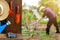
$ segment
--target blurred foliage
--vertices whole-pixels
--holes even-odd
[[[42,20],[38,22],[41,24],[47,24],[47,21]]]
[[[30,21],[32,19],[30,19],[32,14],[31,13],[30,11],[25,9],[24,11],[23,9],[22,16],[22,23],[23,25],[26,20]],[[25,12],[25,10],[26,10],[26,11]]]
[[[28,31],[29,30],[25,29],[23,31],[22,29],[22,34],[25,38],[29,38],[30,36],[34,34],[34,36],[38,36],[39,37],[43,40],[55,40],[57,38],[53,36],[56,34],[49,35],[46,35],[45,31],[39,30],[41,31],[33,30],[29,31],[29,35],[28,32]],[[51,32],[52,32],[52,31],[51,30]]]
[[[52,12],[53,10],[57,17],[57,22],[60,22],[60,14],[58,14],[59,10],[58,6],[59,2],[58,0],[52,1],[54,0],[43,0],[39,1],[39,7],[34,6],[36,7],[32,6],[30,7],[35,8],[39,13],[41,17],[43,14],[42,12],[39,12],[39,8],[42,6],[44,6],[48,7],[52,9]],[[22,10],[22,24],[25,25],[25,22],[28,21],[28,25],[30,21],[34,19],[34,20],[38,20],[37,19],[34,15],[33,17],[33,13],[31,9],[26,9],[27,6],[29,6],[25,4],[21,7],[23,7]],[[48,23],[46,22],[42,20],[43,21],[38,22],[42,24]]]
[[[46,6],[52,9],[52,12],[53,10],[57,17],[58,26],[60,26],[60,14],[58,14],[59,10],[58,9],[58,1],[60,3],[58,0],[55,2],[52,0],[41,0],[39,3],[40,6],[38,8],[36,7],[31,6],[33,7],[31,8],[36,8],[40,14],[41,17],[43,14],[42,12],[39,12],[39,8],[42,6]],[[54,36],[52,35],[45,35],[47,34],[43,31],[39,31],[36,32],[36,31],[36,30],[32,30],[32,31],[31,30],[29,35],[28,33],[28,29],[27,28],[22,30],[22,35],[26,37],[30,37],[28,36],[33,35],[33,33],[35,33],[35,35],[40,35],[39,36],[43,39],[41,40],[55,40]],[[26,20],[28,25],[30,21],[34,19],[34,20],[38,20],[37,19],[34,15],[33,17],[33,11],[32,13],[31,9],[25,9],[27,5],[25,4],[21,7],[23,7],[22,10],[22,25],[25,25],[26,27],[25,21],[26,23]],[[46,24],[47,22],[43,20],[39,21],[40,24]],[[39,33],[37,34],[37,32]],[[35,31],[35,32],[33,32],[34,31]]]
[[[53,12],[54,10],[55,15],[56,13],[57,18],[57,22],[59,22],[60,20],[59,16],[60,18],[60,14],[57,13],[60,11],[58,7],[58,4],[60,4],[60,1],[58,0],[41,0],[39,3],[40,6],[44,6],[49,7]]]
[[[54,13],[58,13],[58,7],[57,3],[52,0],[41,0],[39,3],[39,5],[48,7],[52,9],[53,12],[54,10]]]

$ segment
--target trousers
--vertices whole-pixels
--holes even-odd
[[[49,19],[48,24],[47,22],[46,34],[49,34],[51,25],[52,25],[53,23],[56,28],[56,32],[59,33],[58,24],[56,18],[52,18],[54,19]]]

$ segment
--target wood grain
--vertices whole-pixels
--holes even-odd
[[[8,17],[6,20],[8,21],[9,20],[12,24],[7,27],[4,31],[3,33],[13,32],[14,33],[20,33],[21,35],[21,17],[20,19],[20,23],[18,24],[16,24],[15,20],[16,10],[16,6],[19,5],[20,7],[20,13],[22,16],[22,0],[12,0],[13,2],[13,7],[12,7],[14,12],[14,16],[11,18],[12,17]],[[10,0],[6,0],[8,3],[9,5]],[[5,22],[6,22],[6,21],[5,20]]]

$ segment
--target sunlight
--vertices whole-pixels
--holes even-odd
[[[27,4],[25,5],[33,6],[31,5],[35,6],[38,6],[38,2],[41,0],[22,0],[22,4],[23,6],[25,2]]]

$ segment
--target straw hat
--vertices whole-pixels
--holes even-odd
[[[39,12],[40,11],[46,7],[42,6],[39,8]]]
[[[4,0],[0,0],[0,21],[4,20],[8,17],[9,11],[9,7],[8,3]]]

